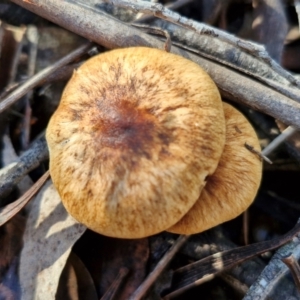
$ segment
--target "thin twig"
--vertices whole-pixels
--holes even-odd
[[[116,294],[118,291],[121,285],[124,281],[129,272],[129,269],[124,267],[122,268],[121,268],[117,276],[114,280],[113,282],[105,293],[101,298],[100,300],[111,300],[115,299]]]
[[[294,280],[296,286],[299,292],[300,292],[300,267],[297,261],[293,255],[290,255],[290,256],[283,258],[282,257],[282,262],[284,262],[290,270]]]
[[[93,44],[89,42],[78,48],[58,61],[52,65],[46,68],[31,78],[22,85],[14,90],[13,92],[0,102],[0,113],[1,113],[8,108],[17,101],[23,96],[35,87],[42,81],[46,79],[49,75],[57,70],[62,67],[68,64],[81,56],[85,53],[92,48]]]
[[[15,185],[19,183],[26,174],[38,166],[42,162],[46,160],[49,156],[48,150],[45,138],[43,135],[42,137],[36,140],[28,150],[21,155],[18,162],[2,176],[0,176],[0,205],[1,207],[1,202],[12,190]]]
[[[194,0],[177,0],[174,2],[172,2],[166,5],[167,8],[171,10],[175,10],[184,6],[188,4]],[[134,22],[135,23],[146,22],[155,17],[150,15],[145,14],[141,14],[139,15],[138,15]]]
[[[243,283],[239,280],[235,278],[227,273],[224,272],[217,276],[219,277],[235,290],[237,292],[242,296],[243,296],[247,293],[248,289],[249,289],[247,285]]]
[[[247,209],[243,214],[243,232],[244,244],[247,245],[249,244],[249,213]]]
[[[32,26],[28,26],[27,33],[26,33],[29,44],[29,57],[28,61],[27,74],[28,78],[30,78],[34,75],[35,71],[36,62],[38,46],[38,41],[39,37],[37,28],[35,26],[31,25]],[[30,137],[31,119],[32,111],[30,102],[33,92],[31,89],[25,96],[25,111],[24,115],[23,126],[21,136],[21,140],[22,150],[26,150],[28,148]]]
[[[193,30],[201,35],[207,35],[217,37],[221,40],[231,44],[246,51],[250,52],[258,58],[264,61],[270,65],[277,72],[297,86],[300,87],[300,81],[298,80],[285,70],[277,63],[273,60],[270,57],[263,46],[248,41],[242,40],[226,32],[202,23],[199,23],[192,20],[184,17],[175,12],[168,9],[160,3],[153,3],[145,1],[137,0],[106,0],[106,2],[116,6],[125,8],[139,13],[142,12],[146,14],[151,14],[157,17]]]
[[[264,160],[270,164],[272,164],[272,162],[269,158],[262,154],[263,153],[259,151],[254,148],[253,146],[246,143],[244,145],[246,149],[247,149],[251,152],[255,154],[260,158]]]
[[[155,281],[157,278],[163,271],[178,251],[188,239],[191,236],[185,235],[181,235],[175,242],[159,262],[153,271],[149,274],[145,280],[139,287],[131,296],[128,300],[140,300],[144,296]]]
[[[191,52],[198,54],[213,61],[229,67],[241,73],[252,77],[290,98],[291,98],[300,102],[299,89],[293,86],[289,80],[279,74],[268,64],[261,60],[256,58],[252,53],[247,52],[233,45],[220,40],[216,37],[205,35],[201,36],[198,34],[181,26],[158,19],[150,24],[152,26],[158,26],[169,32],[172,40],[172,44]]]
[[[289,126],[279,135],[262,151],[262,155],[267,156],[272,152],[287,139],[297,132],[297,129],[292,126]]]
[[[140,31],[110,17],[99,10],[82,6],[78,6],[71,2],[56,0],[50,0],[43,2],[36,0],[30,0],[30,2],[25,2],[21,0],[11,0],[14,2],[74,32],[109,48],[136,46],[144,46],[162,48],[164,43],[156,38]],[[274,90],[248,76],[233,71],[229,68],[220,65],[172,45],[171,52],[186,57],[200,65],[208,72],[218,86],[223,96],[233,101],[244,104],[272,116],[286,124],[295,126],[300,129],[300,104],[285,96],[281,93]]]
[[[49,177],[50,175],[49,171],[47,171],[30,189],[17,200],[10,204],[0,209],[0,226],[1,226],[7,222],[19,212],[32,198],[40,189],[44,184]]]
[[[23,84],[25,80],[22,81],[21,79],[21,81],[17,83],[13,83],[13,84],[8,86],[2,91],[0,95],[0,99],[3,99],[14,90],[22,84]]]
[[[172,43],[170,35],[167,31],[157,27],[151,27],[147,25],[139,24],[132,24],[132,26],[139,28],[145,31],[146,32],[158,35],[161,35],[165,37],[166,39],[164,46],[164,48],[163,48],[166,52],[170,52],[171,50]]]

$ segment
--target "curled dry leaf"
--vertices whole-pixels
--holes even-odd
[[[0,228],[0,246],[1,244],[0,251],[0,282],[2,282],[3,277],[5,273],[10,266],[14,259],[18,256],[22,246],[22,237],[24,232],[25,218],[19,214],[11,220],[6,224]]]
[[[74,252],[80,257],[90,272],[93,279],[97,287],[98,292],[101,297],[109,293],[109,289],[113,286],[113,293],[115,292],[115,299],[122,300],[127,300],[132,293],[136,290],[146,276],[146,270],[148,262],[149,252],[149,246],[148,239],[137,239],[129,240],[112,238],[100,235],[91,231],[87,231],[76,245],[74,248]],[[123,274],[124,270],[128,270],[128,274]]]
[[[99,266],[102,271],[101,291],[106,291],[116,278],[121,268],[129,270],[129,274],[126,276],[122,286],[116,295],[116,299],[125,300],[137,289],[146,275],[146,268],[149,252],[149,247],[147,239],[126,240],[118,239],[104,238],[108,243],[107,247],[102,247],[102,265]]]
[[[56,297],[57,300],[63,299],[66,300],[76,300],[78,299],[97,300],[98,298],[95,286],[92,277],[83,263],[80,259],[75,253],[71,252],[66,264],[61,275],[57,292]]]
[[[24,236],[24,246],[21,253],[19,273],[22,297],[23,300],[41,299],[46,300],[55,299],[57,289],[60,275],[73,245],[85,230],[84,226],[76,222],[65,210],[61,202],[60,198],[51,181],[48,181],[32,202],[33,204],[29,213]]]

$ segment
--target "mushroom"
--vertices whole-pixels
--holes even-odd
[[[214,174],[207,179],[206,185],[196,203],[182,219],[167,231],[180,234],[193,234],[198,233],[213,227],[236,217],[246,210],[254,200],[260,184],[262,173],[262,162],[259,156],[255,153],[251,152],[245,147],[245,143],[252,146],[255,150],[260,150],[259,142],[255,132],[248,120],[238,111],[229,104],[224,103],[224,108],[226,128],[226,140],[224,149],[218,166]]]
[[[58,108],[52,117],[47,128],[46,136],[50,155],[50,175],[67,211],[77,220],[92,230],[108,236],[123,238],[140,238],[158,233],[169,228],[181,219],[196,202],[208,176],[212,175],[218,164],[225,142],[225,119],[221,100],[217,87],[209,76],[196,64],[182,57],[156,49],[137,47],[110,51],[91,58],[75,71],[64,91]]]

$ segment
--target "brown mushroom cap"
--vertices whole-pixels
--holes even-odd
[[[260,147],[258,139],[254,130],[251,125],[243,115],[229,104],[224,103],[224,108],[226,127],[226,140],[224,149],[218,166],[214,174],[207,179],[207,183],[195,205],[190,210],[181,220],[167,231],[180,234],[192,234],[201,232],[236,217],[248,208],[254,199],[260,184],[262,173],[262,164],[261,160],[256,154],[251,152],[245,147],[245,143],[254,147],[254,149],[260,151]]]
[[[138,47],[110,51],[92,58],[85,63],[76,71],[64,90],[59,107],[52,117],[47,129],[46,136],[50,153],[50,171],[53,182],[58,191],[67,210],[74,218],[96,232],[109,236],[124,238],[139,238],[155,234],[170,227],[183,217],[196,201],[205,183],[205,179],[215,171],[225,143],[225,122],[222,104],[219,93],[213,81],[198,65],[184,58],[156,49]]]

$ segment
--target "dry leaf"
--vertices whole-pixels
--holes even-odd
[[[86,233],[78,243],[74,249],[74,250],[82,260],[90,272],[100,296],[103,296],[106,291],[114,284],[122,268],[130,270],[125,277],[114,299],[121,300],[127,300],[132,293],[136,290],[146,276],[146,270],[149,254],[149,246],[148,239],[135,239],[131,240],[111,238],[97,234],[91,231],[87,231]]]
[[[21,298],[24,300],[41,299],[46,300],[55,299],[55,295],[57,290],[59,279],[73,245],[86,229],[86,227],[78,223],[66,212],[61,202],[60,198],[51,181],[48,181],[33,201],[31,209],[28,218],[24,236],[24,246],[21,255],[19,271],[19,275],[21,288]]]
[[[25,218],[19,214],[17,215],[11,220],[6,224],[0,228],[0,246],[1,244],[0,251],[0,282],[6,271],[9,267],[13,260],[13,259],[17,257],[21,249],[22,245],[22,238],[24,230]]]
[[[83,263],[75,253],[71,252],[61,276],[58,289],[56,296],[56,299],[73,300],[77,299],[84,300],[97,300],[98,298],[95,286],[92,277]]]

